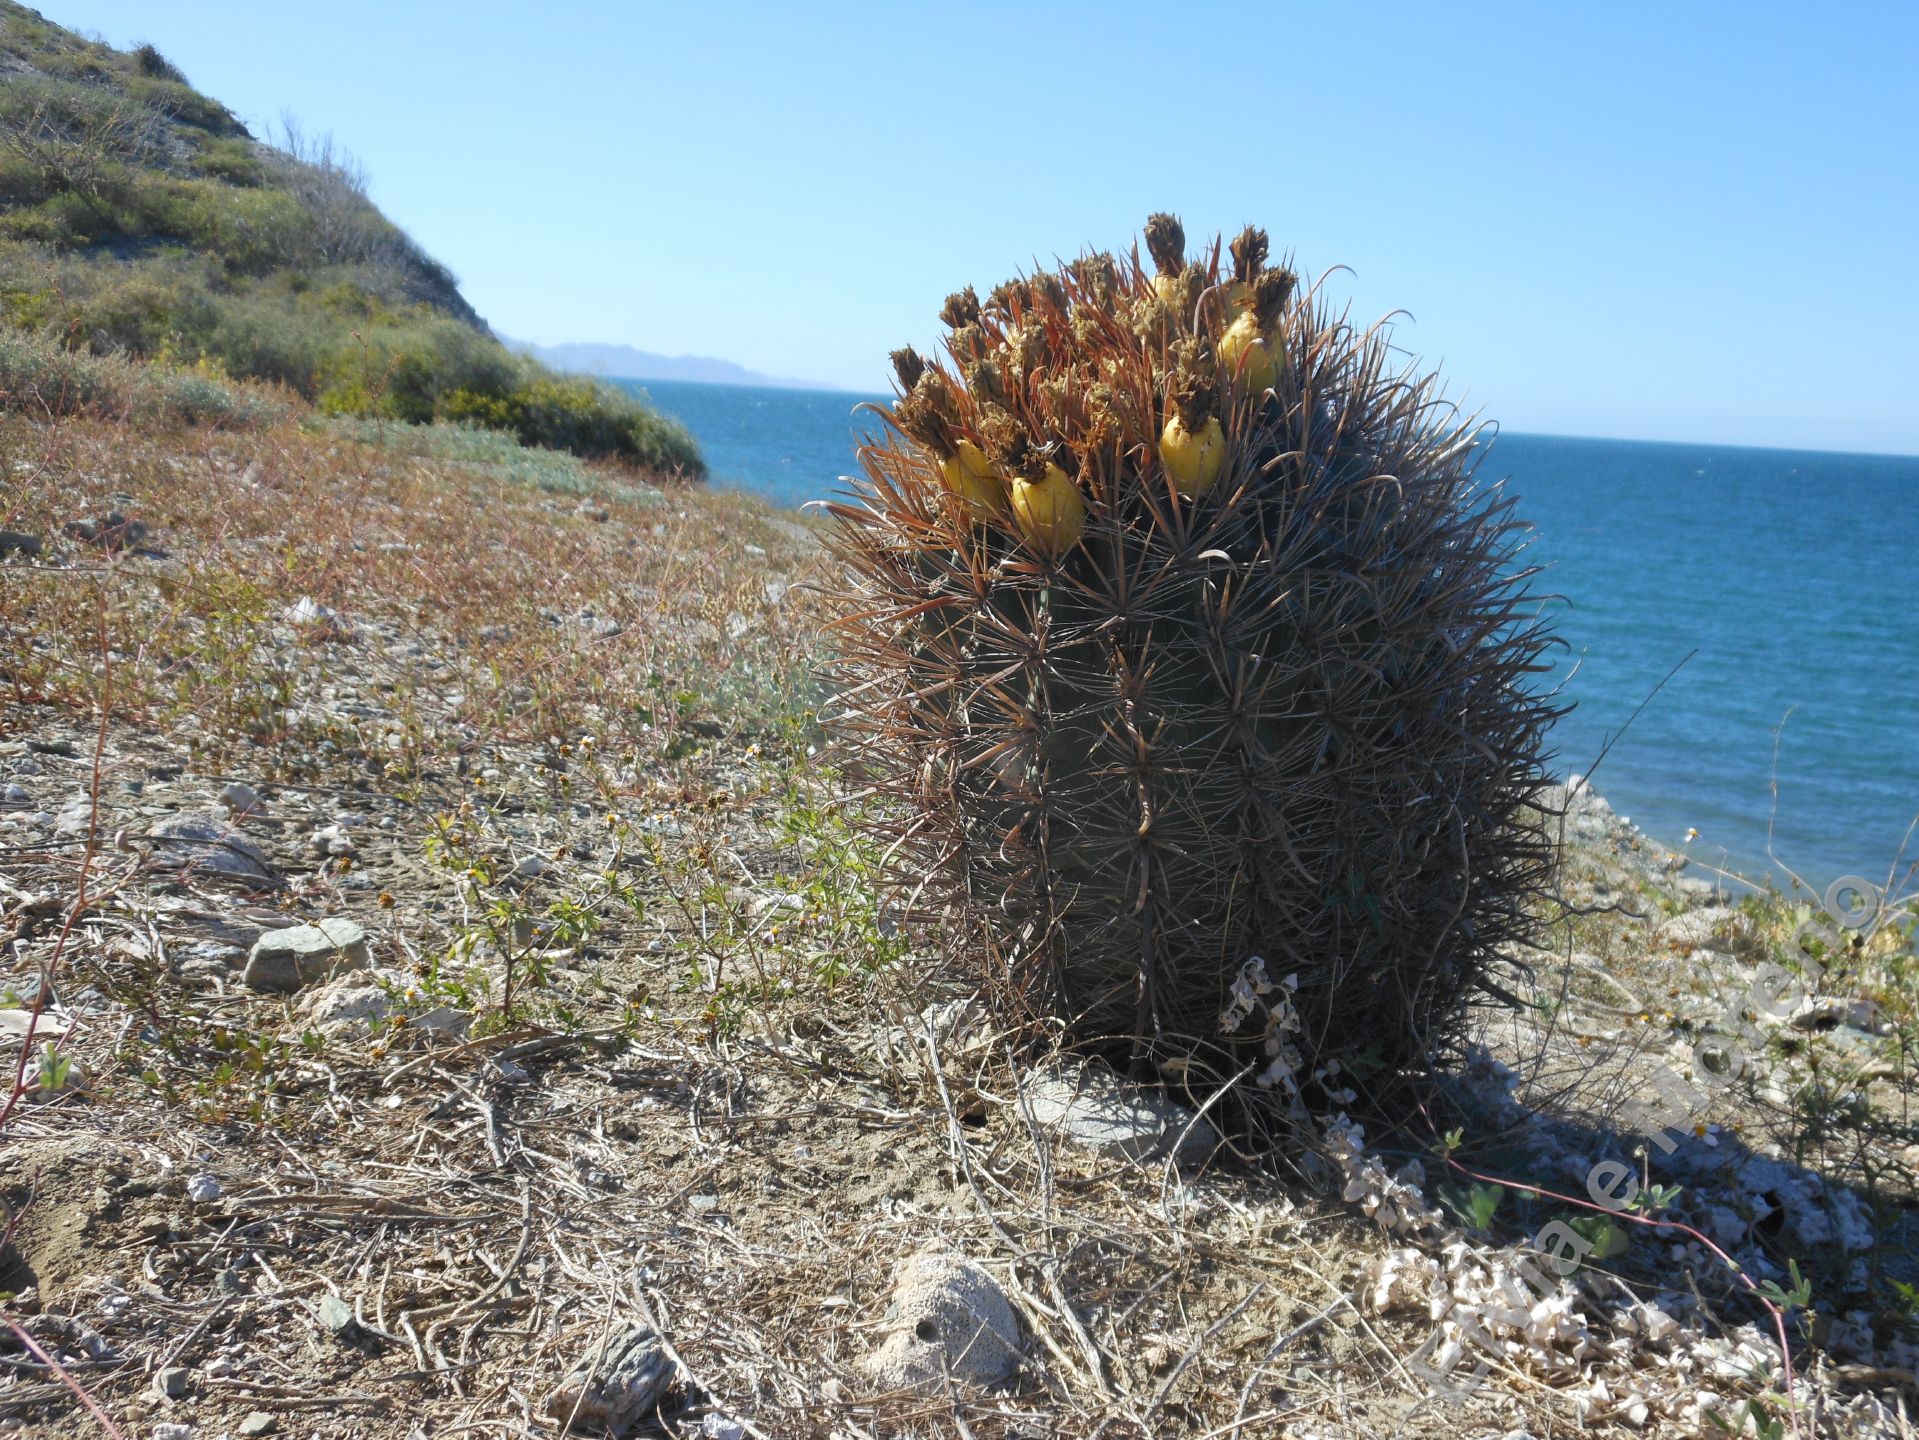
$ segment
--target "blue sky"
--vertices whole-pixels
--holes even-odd
[[[320,8],[242,0],[38,0],[48,17],[123,45],[148,39],[258,130],[287,110],[348,146],[372,173],[375,200],[459,275],[470,300],[500,331],[541,341],[596,340],[725,357],[762,371],[878,389],[891,346],[934,343],[943,295],[1091,245],[1124,246],[1151,209],[1174,209],[1192,234],[1262,222],[1309,274],[1344,264],[1338,290],[1366,318],[1405,309],[1400,342],[1447,373],[1453,393],[1513,430],[1919,453],[1919,165],[1918,6],[1903,4],[1154,4],[894,6],[333,1]]]

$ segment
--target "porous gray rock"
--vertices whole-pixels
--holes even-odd
[[[317,923],[266,932],[254,945],[242,976],[242,982],[254,990],[292,992],[316,981],[369,964],[370,954],[362,928],[353,921],[335,917]]]
[[[1025,1329],[1003,1290],[981,1267],[965,1259],[935,1251],[923,1251],[904,1260],[895,1272],[892,1296],[882,1322],[886,1333],[879,1346],[860,1361],[862,1370],[886,1391],[944,1389],[949,1380],[977,1388],[990,1388],[1009,1380],[1020,1364]]]
[[[1076,1068],[1066,1067],[1030,1076],[1021,1084],[1025,1102],[1036,1124],[1045,1131],[1107,1158],[1146,1161],[1174,1155],[1180,1165],[1196,1165],[1205,1161],[1219,1145],[1219,1136],[1207,1120],[1161,1093],[1128,1084],[1097,1064],[1089,1063]]]
[[[325,1034],[345,1029],[363,1034],[373,1023],[387,1020],[395,1008],[392,993],[393,987],[405,983],[405,977],[394,971],[357,969],[333,977],[304,998],[300,1007],[308,1022]]]
[[[677,1373],[657,1334],[647,1326],[626,1325],[587,1350],[543,1403],[546,1415],[564,1428],[596,1433],[622,1433],[654,1410]]]
[[[232,826],[222,812],[185,812],[157,821],[151,833],[156,846],[155,864],[220,874],[267,884],[278,884],[278,878],[264,852]]]

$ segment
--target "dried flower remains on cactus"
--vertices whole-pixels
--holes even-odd
[[[1552,851],[1526,817],[1545,780],[1541,754],[1555,707],[1532,687],[1550,637],[1536,619],[1510,498],[1475,478],[1482,432],[1443,401],[1435,379],[1393,361],[1384,327],[1362,329],[1270,256],[1268,236],[1254,227],[1191,254],[1179,221],[1156,214],[1129,255],[1095,254],[945,302],[946,355],[894,354],[900,393],[836,517],[835,551],[845,570],[837,725],[859,771],[897,798],[900,880],[944,912],[949,962],[985,983],[1004,1011],[1140,1073],[1237,1086],[1232,1103],[1249,1122],[1271,1114],[1266,1037],[1220,1026],[1250,956],[1295,979],[1287,1044],[1307,1085],[1327,1074],[1374,1104],[1434,1068],[1465,1034],[1469,1006],[1502,993],[1496,973],[1531,937]]]

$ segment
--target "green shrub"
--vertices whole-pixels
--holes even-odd
[[[267,177],[266,170],[250,142],[243,138],[226,136],[208,136],[201,143],[192,162],[196,171],[205,176],[239,186],[253,187],[265,184]]]
[[[412,423],[437,419],[448,396],[460,391],[501,395],[513,386],[513,359],[497,343],[448,318],[429,312],[409,318],[386,318],[365,328],[356,342],[350,334],[321,367],[319,405],[331,414],[378,414]]]
[[[180,238],[197,250],[219,256],[229,271],[241,275],[262,275],[302,257],[311,247],[313,219],[294,197],[277,190],[240,188],[209,180],[185,180],[152,189],[148,195],[147,217],[152,232]]]
[[[444,412],[447,418],[472,422],[515,434],[523,443],[593,457],[617,458],[653,471],[703,477],[706,469],[691,435],[681,425],[658,415],[626,394],[584,378],[560,376],[524,364],[516,386],[505,393],[490,394],[463,389],[448,395]]]
[[[118,231],[111,212],[77,194],[62,193],[54,195],[37,205],[11,213],[5,217],[5,233],[11,237],[64,248],[79,248]]]
[[[30,206],[44,200],[53,192],[42,169],[17,153],[0,150],[0,195],[9,196],[14,206]]]
[[[135,66],[141,75],[156,79],[170,81],[183,87],[188,83],[184,74],[175,66],[151,43],[143,43],[130,52]]]
[[[45,337],[0,328],[0,411],[40,416],[88,415],[128,419],[157,426],[203,424],[253,428],[285,419],[290,409],[282,397],[198,371],[67,350]]]
[[[135,103],[149,106],[181,124],[216,134],[233,134],[243,129],[225,107],[202,95],[181,81],[142,75],[128,82],[126,93]]]
[[[164,347],[179,348],[176,338],[196,302],[203,307],[205,298],[191,296],[152,272],[138,272],[95,297],[77,313],[77,332],[95,353],[127,353],[150,356],[159,354]]]

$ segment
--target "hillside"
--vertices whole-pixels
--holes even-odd
[[[149,44],[127,53],[77,36],[11,0],[0,0],[0,322],[50,345],[283,385],[324,411],[418,421],[446,418],[510,431],[526,442],[619,459],[658,472],[704,473],[696,448],[685,430],[611,388],[557,374],[500,346],[461,294],[453,276],[371,203],[361,171],[329,142],[290,130],[276,147],[260,141]],[[0,368],[0,388],[22,404],[18,364]]]

